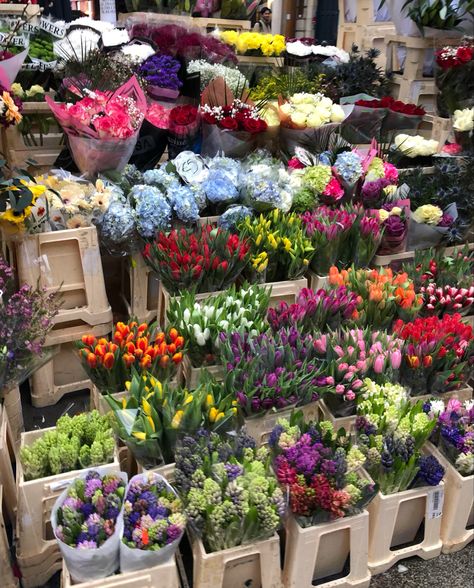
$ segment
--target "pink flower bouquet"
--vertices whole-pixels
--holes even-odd
[[[57,104],[48,96],[46,100],[58,121],[68,136],[70,149],[75,162],[81,173],[93,176],[103,171],[110,170],[121,171],[128,162],[135,148],[138,136],[147,108],[146,99],[135,76],[113,93],[86,91],[87,95],[74,104]]]

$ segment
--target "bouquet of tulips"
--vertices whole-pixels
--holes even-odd
[[[472,327],[463,323],[460,314],[445,315],[441,318],[434,316],[416,319],[412,322],[406,323],[400,320],[394,324],[394,333],[405,341],[404,352],[401,370],[401,382],[410,388],[412,395],[435,393],[458,388],[467,380],[474,361],[474,336]]]
[[[343,329],[337,332],[315,336],[314,345],[316,351],[324,362],[322,372],[326,377],[327,384],[323,388],[317,389],[320,395],[324,394],[324,400],[336,417],[345,416],[355,411],[355,401],[363,386],[363,378],[370,377],[384,381],[393,381],[397,379],[398,371],[401,364],[403,340],[382,331],[373,331],[369,328],[363,329]]]
[[[468,245],[461,249],[455,249],[452,254],[447,254],[445,249],[434,249],[416,250],[413,262],[407,263],[403,265],[403,271],[407,272],[414,281],[417,287],[434,284],[438,287],[455,285],[459,288],[470,288],[474,282],[474,251],[470,251]]]
[[[326,379],[320,380],[317,366],[314,357],[313,338],[309,335],[304,336],[295,327],[283,329],[271,335],[266,333],[253,336],[247,333],[221,334],[221,359],[228,373],[225,383],[226,388],[236,398],[243,413],[247,416],[274,408],[278,409],[297,404],[306,404],[318,398],[314,393],[314,386],[326,384]]]
[[[413,282],[406,273],[394,273],[390,268],[378,270],[353,269],[355,267],[339,271],[334,265],[329,272],[329,282],[332,287],[346,286],[350,290],[357,294],[359,302],[352,319],[359,327],[370,326],[377,329],[384,329],[389,328],[395,319],[403,317],[411,318],[422,306],[422,296],[416,294]]]
[[[290,508],[300,526],[306,527],[359,513],[365,508],[377,492],[377,486],[361,476],[357,471],[365,461],[365,456],[350,440],[343,428],[335,433],[331,421],[304,423],[301,412],[293,413],[290,420],[280,419],[270,435],[270,445],[274,458],[274,470],[278,480],[288,493]]]
[[[275,308],[269,308],[267,315],[267,319],[274,333],[282,328],[295,327],[305,332],[311,332],[326,329],[336,329],[345,321],[351,319],[357,307],[358,301],[356,294],[347,290],[344,285],[336,289],[328,290],[320,289],[316,291],[304,288],[299,292],[295,303],[290,305],[283,301]]]
[[[219,360],[220,332],[249,332],[253,334],[266,330],[268,326],[264,321],[269,302],[270,291],[257,285],[245,284],[239,290],[234,286],[223,292],[196,302],[195,292],[185,292],[178,298],[171,298],[168,313],[169,324],[177,324],[186,337],[187,345],[187,352],[194,366],[215,364]]]
[[[195,391],[189,391],[185,388],[172,389],[148,374],[141,375],[134,371],[131,381],[127,383],[128,396],[120,401],[110,396],[105,397],[114,413],[116,430],[119,436],[131,449],[137,459],[145,465],[156,465],[164,461],[168,463],[173,461],[174,450],[178,438],[186,433],[193,434],[201,427],[222,432],[235,429],[236,423],[235,419],[237,411],[236,403],[231,394],[226,394],[222,385],[203,375],[201,383]]]
[[[105,338],[97,338],[93,335],[84,335],[81,340],[76,343],[82,363],[91,380],[101,392],[120,392],[125,390],[125,384],[131,378],[132,369],[140,373],[148,372],[161,380],[166,380],[173,377],[182,361],[185,344],[184,339],[174,327],[166,333],[160,330],[156,324],[147,325],[146,323],[139,324],[133,320],[128,323],[117,322],[111,341]]]
[[[310,240],[306,235],[301,219],[294,213],[284,213],[275,208],[272,212],[252,218],[246,217],[238,226],[240,237],[250,244],[250,268],[257,282],[271,282],[296,279],[302,276],[307,269],[315,252]]]
[[[160,232],[153,243],[146,245],[143,255],[147,264],[157,273],[168,292],[177,296],[183,290],[194,288],[196,292],[211,292],[224,289],[235,282],[247,264],[249,257],[249,244],[246,239],[223,229],[205,225],[195,229],[185,229],[173,230],[168,233]]]
[[[461,288],[448,286],[440,287],[433,283],[431,283],[426,286],[421,286],[420,291],[423,297],[423,314],[430,315],[443,316],[446,314],[456,313],[464,315],[467,314],[472,310],[474,302],[474,285],[468,288]]]
[[[422,455],[421,449],[430,436],[436,424],[436,419],[424,412],[422,401],[412,405],[409,401],[406,390],[400,386],[392,384],[379,385],[366,378],[364,391],[358,400],[356,425],[359,447],[366,457],[365,468],[379,486],[382,494],[393,494],[413,487],[430,485],[437,486],[444,477],[444,469],[433,455]]]

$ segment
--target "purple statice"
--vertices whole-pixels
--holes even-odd
[[[178,90],[182,87],[182,83],[178,76],[180,65],[179,61],[168,55],[153,55],[145,60],[139,68],[138,73],[149,85],[174,90]]]
[[[437,459],[431,455],[426,456],[421,456],[418,461],[418,471],[416,481],[415,480],[416,485],[426,485],[437,486],[443,479],[445,471]]]

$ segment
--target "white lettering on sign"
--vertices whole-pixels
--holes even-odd
[[[43,17],[40,21],[40,28],[45,31],[58,38],[62,38],[66,35],[66,30],[64,26],[58,26],[52,21],[48,19]]]

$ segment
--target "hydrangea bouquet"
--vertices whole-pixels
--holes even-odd
[[[369,503],[377,491],[378,487],[357,472],[365,462],[365,456],[350,440],[343,428],[335,432],[332,425],[328,420],[317,423],[304,423],[301,413],[293,413],[290,421],[281,418],[271,433],[269,442],[273,452],[275,473],[280,484],[288,490],[290,508],[301,527],[305,527],[360,513]]]

